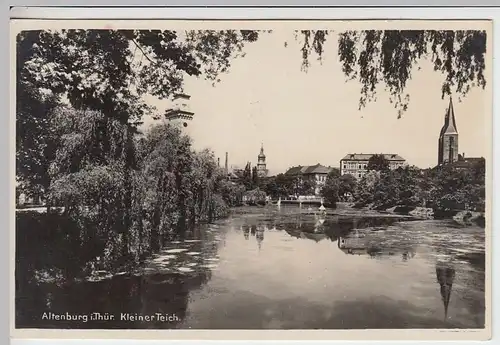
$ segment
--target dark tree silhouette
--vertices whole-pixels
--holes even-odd
[[[259,178],[258,173],[257,166],[254,166],[252,169],[252,185],[253,187],[257,187],[259,184]]]
[[[389,169],[389,161],[381,154],[376,154],[372,156],[371,156],[368,162],[367,167],[368,170],[385,171]]]

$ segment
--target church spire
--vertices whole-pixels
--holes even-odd
[[[446,122],[446,127],[444,133],[449,134],[458,134],[455,118],[452,97],[450,96],[449,106],[446,115],[445,124]]]
[[[445,120],[440,132],[438,143],[438,166],[446,163],[452,163],[458,161],[458,132],[455,117],[453,103],[452,98],[450,95],[449,105],[446,111],[445,116]]]

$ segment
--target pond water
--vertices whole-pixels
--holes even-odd
[[[19,312],[16,322],[18,328],[125,328],[160,329],[164,328],[221,329],[352,329],[375,328],[483,328],[485,320],[485,232],[483,228],[457,226],[452,221],[418,220],[352,210],[338,210],[326,216],[300,213],[294,206],[277,208],[271,207],[237,209],[231,217],[209,225],[200,225],[185,241],[172,243],[135,272],[110,276],[103,272],[100,278],[61,287],[49,283],[39,284],[29,301],[18,301]]]

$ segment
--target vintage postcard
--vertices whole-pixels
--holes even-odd
[[[148,21],[14,20],[11,24],[12,82],[12,165],[16,178],[12,188],[12,278],[12,337],[188,339],[334,339],[485,340],[491,338],[491,275],[492,23],[488,21],[339,21],[240,21],[152,20]]]

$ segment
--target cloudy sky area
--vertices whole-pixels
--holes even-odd
[[[271,174],[279,173],[294,165],[310,165],[318,163],[338,167],[340,159],[348,153],[396,153],[404,157],[408,163],[423,168],[435,166],[437,162],[437,139],[450,98],[441,99],[442,74],[434,72],[428,60],[423,62],[419,71],[415,69],[407,87],[411,98],[408,110],[401,119],[397,119],[397,111],[389,101],[388,94],[380,88],[377,102],[368,104],[366,108],[358,110],[361,85],[355,81],[346,82],[338,59],[336,34],[327,40],[322,65],[313,58],[312,65],[306,74],[301,69],[301,44],[294,39],[294,33],[276,31],[261,37],[257,42],[245,46],[246,56],[233,61],[229,72],[220,77],[221,82],[213,87],[210,82],[195,78],[186,79],[184,91],[192,97],[190,106],[195,115],[189,129],[196,149],[211,148],[223,165],[225,152],[229,153],[229,165],[242,167],[248,161],[255,165],[262,141],[264,145],[268,167]],[[469,95],[461,102],[454,96],[455,115],[459,133],[459,151],[468,156],[485,156],[487,152],[486,139],[490,135],[487,126],[488,93],[480,89],[473,89]],[[148,98],[161,112],[170,107],[169,102]],[[149,126],[155,122],[146,118],[145,126]]]

